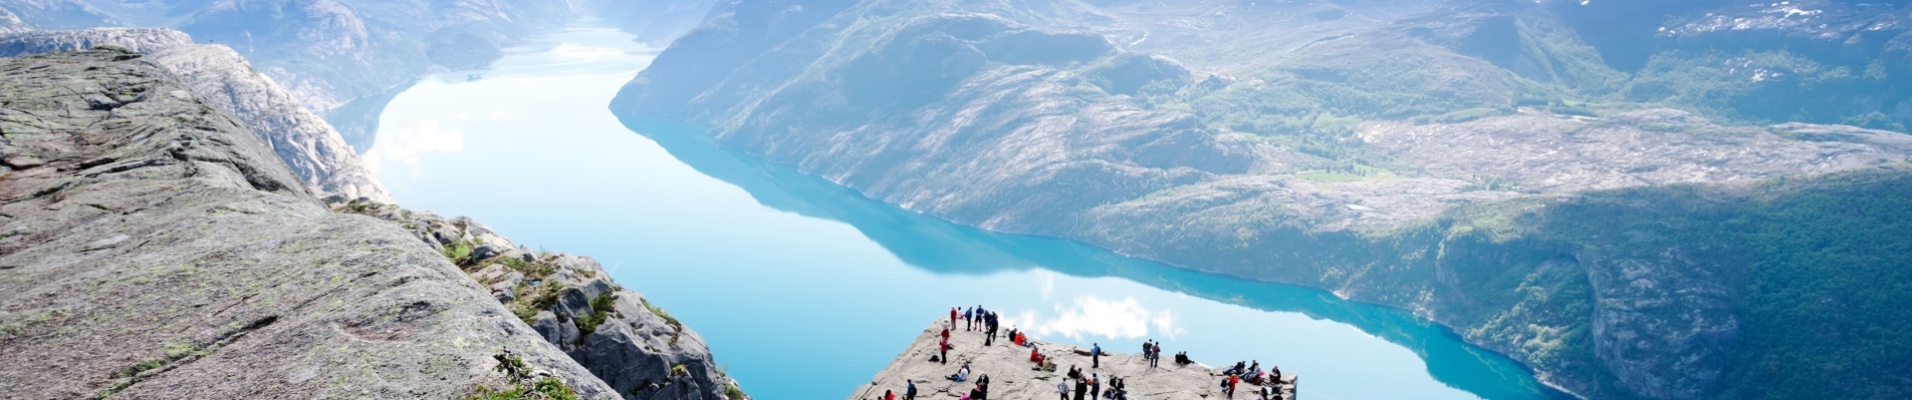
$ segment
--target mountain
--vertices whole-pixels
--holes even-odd
[[[59,33],[9,44],[10,48],[110,39],[144,46],[151,56],[116,47],[0,59],[0,216],[0,318],[0,355],[16,361],[0,367],[0,389],[21,397],[109,397],[213,398],[290,397],[456,398],[486,396],[554,398],[747,399],[719,367],[700,336],[633,291],[618,287],[591,258],[527,251],[476,221],[415,212],[367,198],[322,200],[288,164],[278,138],[253,132],[247,119],[321,120],[268,105],[290,102],[281,98],[251,105],[272,82],[202,63],[233,55],[222,47],[174,43],[177,31],[116,29]],[[213,97],[201,96],[210,81],[225,84]]]
[[[579,5],[567,0],[504,1],[500,0],[439,1],[375,0],[0,0],[0,8],[18,16],[23,22],[46,29],[69,30],[102,27],[174,28],[202,41],[227,45],[285,88],[300,104],[325,117],[355,149],[370,147],[379,114],[388,98],[430,71],[481,67],[503,55],[501,49],[528,35],[571,22],[579,17]]]
[[[60,51],[86,50],[99,46],[114,46],[147,55],[147,59],[160,65],[182,78],[196,95],[215,102],[219,108],[230,112],[267,143],[308,189],[322,196],[338,196],[348,199],[366,198],[390,203],[389,196],[332,127],[300,104],[273,81],[259,72],[235,52],[224,46],[196,44],[186,34],[166,29],[99,28],[79,31],[30,31],[0,35],[0,58]]]
[[[0,331],[0,348],[10,362],[0,368],[0,385],[15,396],[43,398],[119,395],[143,397],[452,397],[501,379],[492,375],[493,355],[506,352],[590,398],[612,391],[477,289],[451,264],[393,224],[332,213],[307,191],[261,139],[165,69],[137,55],[112,50],[0,59],[0,102],[7,104],[0,142],[5,174],[0,186],[1,266],[8,323]]]
[[[747,0],[720,6],[700,27],[682,36],[621,91],[611,108],[640,132],[654,118],[704,126],[715,143],[819,176],[904,208],[988,229],[1065,238],[1197,270],[1325,288],[1347,298],[1397,306],[1454,328],[1463,338],[1524,362],[1546,383],[1597,398],[1903,397],[1896,382],[1912,376],[1889,360],[1912,355],[1890,310],[1912,304],[1901,272],[1906,200],[1912,92],[1902,85],[1912,8],[1860,2],[1445,1],[947,1]],[[1786,334],[1807,320],[1813,334]]]

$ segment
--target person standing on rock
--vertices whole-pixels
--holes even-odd
[[[959,311],[957,307],[952,307],[950,311],[950,323],[949,328],[952,329],[956,326],[957,320],[959,316]]]
[[[1069,400],[1068,396],[1069,392],[1068,382],[1065,380],[1058,382],[1057,387],[1059,394],[1059,400]]]
[[[1101,397],[1101,383],[1099,379],[1099,374],[1092,373],[1090,381],[1090,398],[1092,399]]]
[[[1075,389],[1074,400],[1084,400],[1088,391],[1088,387],[1086,379],[1076,379],[1075,384]]]
[[[939,342],[940,360],[942,364],[946,365],[948,360],[947,352],[950,346],[947,339],[947,330],[945,330],[945,339]]]
[[[895,400],[895,396],[891,390],[886,390],[883,396],[883,400]]]
[[[1095,343],[1092,348],[1091,354],[1092,358],[1092,369],[1099,369],[1099,357],[1101,353],[1099,346],[1099,343]]]
[[[972,330],[974,324],[974,320],[973,316],[974,308],[964,309],[963,318],[964,326],[966,331]]]
[[[907,380],[906,381],[907,386],[904,394],[905,400],[914,400],[917,394],[917,390],[916,385],[914,385],[913,379]]]

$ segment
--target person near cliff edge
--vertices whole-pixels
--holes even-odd
[[[1099,342],[1093,345],[1091,353],[1092,359],[1092,369],[1099,369],[1099,357],[1101,353],[1099,346]]]
[[[941,355],[939,359],[941,363],[946,365],[948,360],[947,352],[950,346],[946,338],[939,342],[939,351]]]
[[[965,331],[969,331],[973,329],[974,321],[973,314],[974,310],[973,308],[965,309],[962,315],[964,324]]]
[[[959,311],[957,307],[952,307],[950,311],[950,324],[948,328],[952,328],[956,326],[957,320],[959,316]]]

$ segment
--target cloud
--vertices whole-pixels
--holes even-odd
[[[1086,295],[1075,298],[1072,305],[1055,305],[1056,317],[1046,321],[1036,321],[1032,314],[1028,316],[1028,324],[1034,332],[1043,335],[1060,335],[1079,342],[1087,336],[1123,339],[1143,338],[1153,332],[1171,337],[1182,332],[1173,314],[1166,310],[1149,310],[1131,296],[1118,301],[1100,299],[1094,296]]]
[[[421,156],[429,152],[450,153],[463,151],[464,134],[457,129],[441,126],[436,120],[425,120],[417,122],[410,126],[396,129],[381,129],[378,144],[371,149],[364,158],[374,172],[379,171],[389,161],[407,168],[409,177],[416,178],[423,175]]]
[[[1054,272],[1045,271],[1043,278],[1043,282],[1040,289],[1041,301],[1048,301],[1053,293],[1055,286]]]

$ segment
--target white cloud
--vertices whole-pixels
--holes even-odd
[[[1059,335],[1081,342],[1085,336],[1092,336],[1121,339],[1141,338],[1150,335],[1151,331],[1171,337],[1181,332],[1172,313],[1166,310],[1151,310],[1143,306],[1131,296],[1119,301],[1103,300],[1094,296],[1085,295],[1075,298],[1072,305],[1055,305],[1056,317],[1046,321],[1035,321],[1033,315],[1027,315],[1030,330],[1042,335]]]
[[[451,153],[463,151],[464,135],[459,129],[441,126],[436,120],[417,121],[411,126],[394,129],[380,129],[378,143],[364,157],[372,171],[379,171],[389,161],[407,168],[409,177],[416,178],[423,175],[421,156],[429,152]]]

